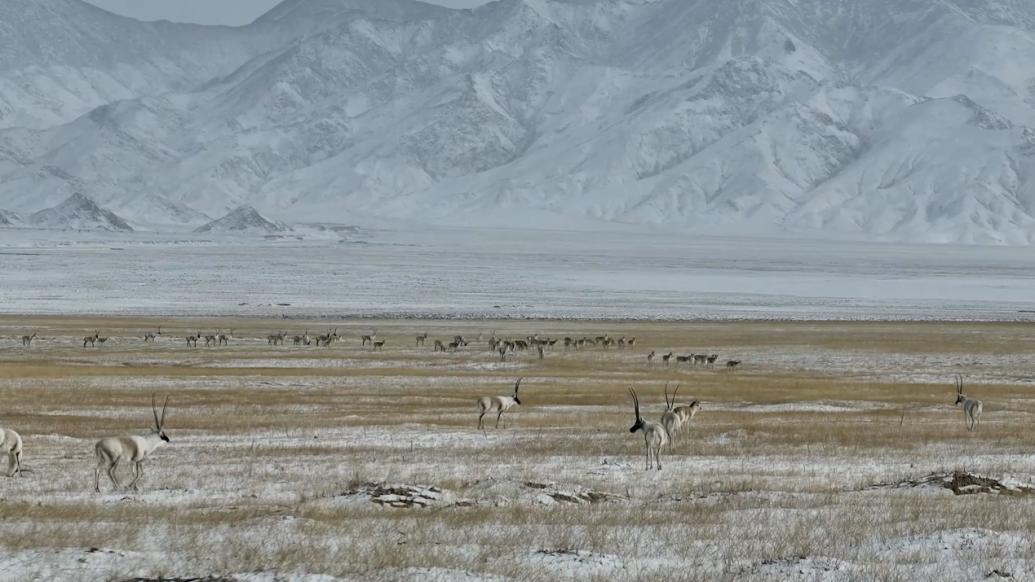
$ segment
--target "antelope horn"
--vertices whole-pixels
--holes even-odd
[[[156,405],[155,396],[156,395],[152,394],[152,409],[156,428],[161,428],[161,423],[158,415]]]
[[[162,428],[164,427],[164,421],[169,400],[169,396],[167,396],[163,405],[163,411],[162,409],[161,419],[159,427]]]
[[[519,378],[515,385],[514,391],[515,395],[516,396],[518,392],[520,384],[523,379],[523,377]]]

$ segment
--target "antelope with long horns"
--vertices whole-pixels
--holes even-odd
[[[663,468],[660,460],[661,450],[669,444],[669,435],[663,426],[643,419],[640,412],[638,397],[635,391],[630,387],[629,391],[633,399],[635,412],[635,423],[630,429],[630,433],[643,432],[646,452],[646,470],[650,470],[652,466],[652,461],[656,461],[656,467],[659,472]]]
[[[522,405],[518,395],[520,384],[523,378],[519,378],[515,384],[513,396],[502,396],[484,397],[480,398],[478,402],[480,413],[478,420],[478,428],[483,430],[483,418],[487,412],[493,411],[497,411],[496,429],[498,428],[502,415],[516,405]],[[506,428],[506,424],[504,420],[504,428]]]
[[[15,477],[21,470],[20,462],[22,453],[22,440],[19,434],[13,430],[0,428],[0,452],[7,455],[8,459],[8,466],[7,477]]]
[[[150,454],[161,445],[170,441],[164,429],[164,422],[169,399],[167,396],[160,417],[158,413],[154,396],[152,396],[152,408],[155,425],[150,431],[142,435],[125,436],[104,438],[96,443],[95,452],[97,459],[97,465],[95,469],[95,491],[100,492],[100,474],[105,470],[117,490],[123,488],[116,476],[116,469],[123,460],[134,465],[134,477],[128,486],[136,491],[138,482],[143,475],[143,463]]]
[[[961,375],[957,374],[955,379],[957,390],[957,397],[954,405],[962,405],[966,424],[968,429],[972,431],[976,429],[980,416],[983,410],[983,405],[981,401],[976,399],[970,398],[963,394],[963,379]]]

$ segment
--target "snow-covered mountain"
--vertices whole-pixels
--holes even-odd
[[[258,211],[249,206],[242,206],[221,217],[194,230],[199,233],[236,233],[259,234],[271,234],[291,231],[291,229],[285,225],[271,221],[262,216]]]
[[[31,40],[51,34],[47,17],[23,17],[13,40],[1,34],[0,87],[13,82],[8,71],[52,66],[87,72],[131,54],[109,70],[168,72],[111,98],[80,117],[62,124],[59,117],[0,131],[0,207],[26,212],[51,204],[82,191],[138,224],[197,224],[192,220],[141,218],[166,203],[215,217],[248,204],[279,220],[320,221],[398,218],[435,223],[533,224],[587,219],[652,224],[712,232],[796,231],[887,239],[1022,244],[1035,243],[1035,69],[1035,3],[1013,0],[500,0],[472,11],[449,10],[409,0],[288,0],[248,27],[234,29],[142,24],[90,9],[91,19],[60,19],[73,48],[49,51]],[[63,11],[86,10],[79,0],[9,0]],[[58,94],[53,111],[81,109]]]
[[[96,230],[130,232],[134,230],[125,220],[112,212],[100,206],[90,198],[77,192],[63,202],[53,207],[38,211],[29,217],[30,224],[37,227],[53,229],[78,230]]]

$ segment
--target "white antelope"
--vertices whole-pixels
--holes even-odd
[[[678,391],[679,385],[677,384],[670,401],[668,394],[668,386],[666,382],[665,391],[666,409],[661,418],[661,423],[663,427],[668,435],[670,445],[675,434],[681,430],[682,426],[682,418],[674,412],[676,398]]]
[[[164,430],[164,421],[169,398],[167,397],[160,417],[156,407],[154,396],[152,396],[152,408],[155,425],[149,432],[142,435],[111,437],[98,441],[95,446],[95,452],[97,459],[97,465],[95,469],[95,491],[100,492],[100,474],[104,469],[117,490],[122,488],[115,474],[118,465],[124,460],[133,464],[134,468],[134,477],[128,486],[137,490],[137,483],[143,475],[142,463],[157,448],[170,440]]]
[[[22,440],[19,434],[13,430],[0,428],[0,451],[7,455],[8,459],[8,466],[7,477],[15,477],[21,470],[20,463],[22,452]]]
[[[517,394],[523,378],[519,378],[514,387],[514,391],[513,396],[503,396],[483,397],[479,399],[478,403],[480,411],[478,422],[478,428],[483,430],[483,418],[488,411],[498,411],[496,425],[498,429],[500,421],[503,414],[514,406],[522,404]],[[504,429],[506,425],[504,421]]]
[[[638,431],[642,431],[645,439],[646,457],[646,470],[652,469],[652,460],[656,461],[656,467],[659,472],[662,468],[660,457],[661,451],[669,442],[669,437],[667,432],[663,426],[644,420],[641,415],[638,398],[635,391],[631,387],[629,391],[633,399],[635,410],[635,423],[630,429],[630,433],[634,433]]]
[[[982,401],[976,399],[970,398],[963,394],[963,380],[961,375],[957,374],[956,377],[957,397],[955,405],[962,405],[964,415],[968,430],[975,430],[983,409]]]
[[[685,432],[689,432],[690,422],[700,410],[700,404],[698,400],[694,400],[688,405],[678,406],[673,408],[673,411],[680,419],[681,426]]]

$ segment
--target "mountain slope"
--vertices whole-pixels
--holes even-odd
[[[30,212],[79,190],[132,218],[164,203],[214,216],[248,204],[281,219],[319,221],[389,217],[441,223],[538,223],[544,216],[657,224],[714,232],[796,231],[899,240],[1021,244],[1035,242],[1035,72],[1024,64],[1035,61],[1035,4],[1010,0],[502,0],[471,11],[453,11],[408,0],[288,0],[250,26],[233,32],[246,40],[279,29],[265,50],[241,49],[253,55],[232,72],[214,74],[190,91],[158,92],[101,107],[69,123],[48,128],[0,130],[0,206]]]
[[[110,211],[101,207],[88,197],[81,194],[76,193],[60,204],[54,207],[42,210],[31,215],[28,221],[34,226],[44,228],[68,230],[97,230],[130,232],[134,230],[127,222],[117,215]]]

